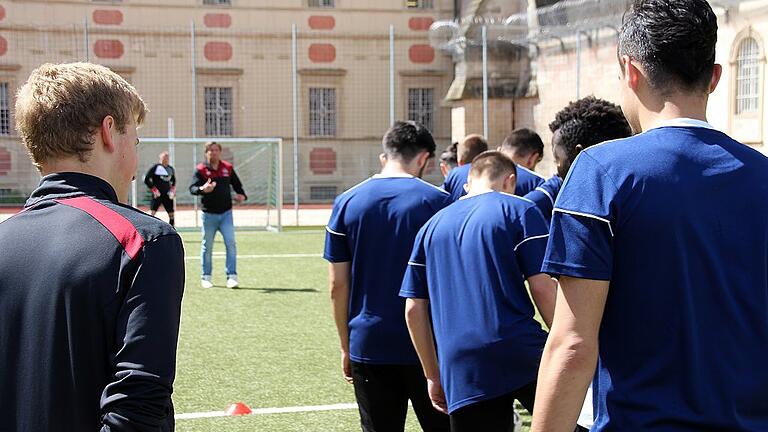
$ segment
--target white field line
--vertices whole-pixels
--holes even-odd
[[[357,409],[357,403],[343,403],[341,404],[310,406],[280,407],[276,408],[263,408],[253,409],[251,415],[281,414],[286,413],[297,413],[340,410],[344,410]],[[206,412],[179,414],[175,415],[175,420],[182,420],[206,418],[223,417],[227,416],[226,412],[222,411],[214,411],[212,412]]]
[[[238,255],[237,258],[240,259],[255,259],[278,258],[322,258],[322,254],[310,254],[306,253],[304,254],[267,254],[245,255]],[[213,258],[225,258],[225,252],[213,252]],[[192,256],[185,256],[185,260],[199,260],[201,256],[197,255]]]

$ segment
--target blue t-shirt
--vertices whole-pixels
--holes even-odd
[[[682,118],[633,137],[590,147],[578,155],[557,199],[543,271],[551,274],[611,281],[599,336],[599,364],[594,386],[596,420],[592,431],[619,430],[664,430],[685,431],[718,430],[768,431],[768,228],[768,158],[701,122]]]
[[[356,362],[378,364],[418,364],[418,358],[412,345],[404,318],[404,301],[398,294],[416,234],[423,224],[438,211],[450,203],[448,194],[440,188],[414,177],[385,177],[377,175],[350,189],[337,197],[327,229],[324,258],[331,262],[351,262],[351,279],[349,309],[350,359]]]
[[[452,203],[458,200],[467,193],[463,186],[468,182],[468,178],[471,168],[471,164],[466,164],[451,170],[446,178],[442,187],[451,195]],[[533,190],[538,186],[544,183],[545,179],[538,174],[517,164],[517,171],[515,195],[524,196]]]
[[[555,201],[562,185],[562,180],[559,176],[555,175],[524,196],[529,200],[533,201],[542,213],[548,224],[551,219]]]
[[[537,187],[543,184],[547,180],[539,174],[520,165],[516,165],[517,169],[516,182],[515,195],[523,197]]]
[[[535,381],[546,335],[534,317],[534,309],[523,279],[540,273],[548,232],[544,219],[533,203],[517,196],[496,192],[489,192],[481,195],[466,197],[439,212],[419,231],[400,293],[404,298],[429,298],[441,378],[450,412],[470,404],[504,395]]]
[[[471,168],[471,164],[466,164],[452,169],[446,178],[443,185],[443,189],[449,193],[451,198],[451,202],[455,202],[467,193],[465,192],[464,186],[468,181],[468,176]]]

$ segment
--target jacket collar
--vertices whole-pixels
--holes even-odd
[[[31,195],[27,201],[25,207],[31,206],[45,200],[68,198],[78,196],[89,196],[93,198],[108,200],[119,204],[118,198],[114,189],[109,183],[102,179],[88,174],[72,172],[63,172],[50,174],[43,177],[38,187]]]

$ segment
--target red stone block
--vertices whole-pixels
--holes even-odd
[[[5,148],[0,146],[0,176],[5,176],[10,172],[12,168],[12,164],[11,153]]]
[[[331,44],[312,44],[309,48],[309,57],[312,62],[319,63],[326,63],[333,62],[336,57],[336,52],[335,47]]]
[[[232,23],[232,19],[229,14],[221,13],[209,13],[204,16],[204,24],[206,27],[219,28],[226,28],[230,27]]]
[[[409,19],[409,26],[410,30],[417,31],[421,31],[428,30],[434,21],[434,19],[430,17],[414,17]]]
[[[1,5],[0,6],[0,21],[2,21],[6,16],[6,12],[5,8]]]
[[[412,45],[409,49],[409,59],[414,63],[419,63],[424,64],[433,62],[435,57],[435,52],[433,48],[429,45],[423,44]]]
[[[97,57],[102,58],[111,58],[113,59],[122,57],[124,53],[124,48],[123,43],[119,40],[97,40],[94,45],[94,53]]]
[[[228,61],[232,58],[233,54],[233,49],[230,43],[226,42],[207,42],[204,47],[204,54],[206,59],[210,61]]]
[[[335,18],[332,16],[309,16],[308,23],[311,29],[316,30],[332,30],[335,26]]]
[[[322,148],[314,148],[310,153],[310,169],[314,175],[325,175],[332,174],[336,171],[337,165],[337,153],[331,148],[324,147]]]
[[[94,23],[101,25],[118,25],[122,24],[123,20],[123,15],[121,11],[117,10],[104,10],[100,9],[98,10],[94,10],[92,16]]]

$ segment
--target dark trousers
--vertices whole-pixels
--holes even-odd
[[[420,365],[380,365],[351,362],[351,368],[356,399],[359,407],[362,430],[366,432],[400,432],[404,430],[408,407],[408,400],[410,400],[422,429],[426,432],[451,430],[448,416],[434,409],[428,396],[426,381]]]
[[[513,430],[514,414],[514,402],[516,398],[531,414],[533,412],[536,387],[536,381],[512,392],[496,398],[478,402],[471,404],[454,411],[450,416],[451,432],[474,432],[478,431],[489,432],[509,432]]]

